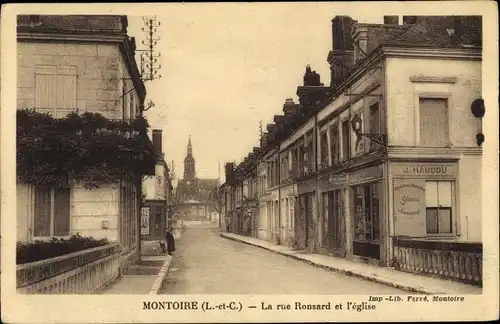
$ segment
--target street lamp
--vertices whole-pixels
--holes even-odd
[[[359,142],[363,136],[378,144],[384,147],[385,148],[387,148],[387,135],[385,134],[371,133],[363,133],[362,130],[362,125],[363,123],[361,119],[360,115],[357,115],[352,118],[351,123],[352,128],[355,133],[357,137],[357,142]]]

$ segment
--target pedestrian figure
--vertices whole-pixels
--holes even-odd
[[[172,255],[172,251],[173,253],[175,250],[175,241],[174,237],[172,233],[172,229],[173,228],[169,227],[166,232],[165,238],[166,238],[167,251],[168,255]]]

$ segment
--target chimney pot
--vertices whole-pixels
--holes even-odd
[[[417,16],[403,16],[403,24],[405,25],[409,25],[416,24],[417,22]]]
[[[393,15],[389,15],[391,16],[384,16],[384,24],[398,25],[399,23],[399,16]]]

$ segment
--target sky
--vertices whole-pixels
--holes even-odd
[[[330,83],[330,73],[326,57],[332,46],[331,20],[336,14],[347,15],[361,22],[381,23],[384,16],[336,10],[336,4],[326,3],[301,5],[280,3],[270,4],[250,4],[182,4],[172,5],[155,16],[161,24],[157,33],[160,39],[156,48],[162,58],[161,79],[146,83],[147,101],[152,100],[156,106],[146,113],[152,129],[163,129],[163,150],[169,165],[174,161],[176,178],[182,178],[189,135],[191,136],[198,178],[215,178],[219,176],[218,167],[220,162],[220,178],[224,181],[224,163],[233,161],[240,162],[255,146],[259,146],[259,120],[263,122],[264,130],[275,114],[282,114],[282,108],[286,98],[293,98],[297,103],[296,88],[301,84],[307,63],[321,75],[322,82],[326,85]],[[140,42],[144,40],[142,16],[129,16],[128,34],[135,37],[139,49],[144,49]]]

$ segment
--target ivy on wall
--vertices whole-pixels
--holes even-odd
[[[63,118],[54,118],[48,114],[25,109],[17,111],[17,175],[19,180],[25,183],[37,185],[62,185],[72,180],[83,181],[88,189],[95,188],[101,183],[115,182],[129,177],[149,175],[154,175],[154,171],[157,157],[147,134],[149,126],[146,119],[142,117],[137,118],[130,122],[106,119],[102,114],[86,112],[82,114],[72,113]]]

